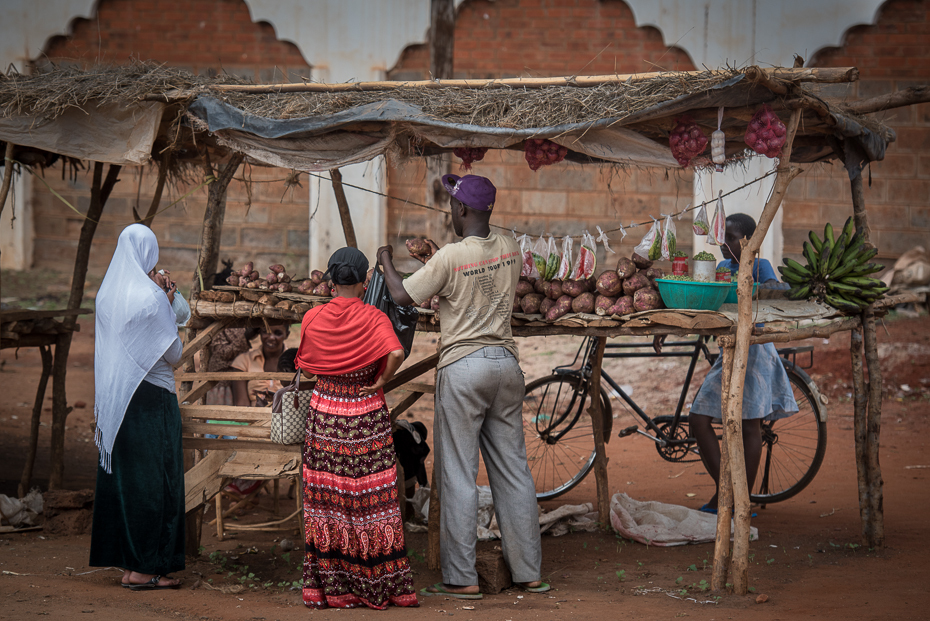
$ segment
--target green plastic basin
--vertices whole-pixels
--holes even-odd
[[[663,279],[656,279],[660,295],[667,308],[676,309],[707,310],[716,311],[723,304],[729,292],[731,283],[721,282],[704,282],[682,281]]]
[[[734,304],[738,303],[737,290],[738,282],[733,282],[728,284],[732,285],[731,286],[724,303],[729,304]],[[753,283],[752,294],[752,299],[757,299],[757,293],[758,283]]]

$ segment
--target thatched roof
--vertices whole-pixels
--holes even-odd
[[[717,127],[717,110],[723,105],[728,160],[739,161],[747,152],[742,138],[749,120],[761,104],[767,104],[785,120],[792,109],[804,110],[791,159],[808,162],[833,157],[832,140],[854,139],[861,142],[871,159],[882,159],[886,143],[894,139],[893,132],[875,121],[845,111],[840,104],[816,97],[811,84],[855,81],[856,69],[760,69],[754,66],[710,71],[668,72],[622,76],[578,76],[569,78],[320,84],[250,85],[231,76],[208,78],[153,64],[137,63],[122,67],[60,68],[33,76],[9,75],[0,79],[0,139],[81,158],[55,134],[77,122],[92,128],[123,118],[123,129],[140,138],[120,163],[144,160],[147,154],[172,149],[178,158],[198,157],[198,146],[243,151],[255,162],[306,170],[328,169],[385,154],[403,158],[448,151],[460,146],[521,149],[525,138],[548,138],[568,148],[571,161],[678,167],[668,152],[668,134],[682,115],[691,116],[708,135]],[[101,144],[114,137],[100,131],[100,161],[119,159]],[[692,159],[693,166],[708,165],[709,147],[704,157]]]

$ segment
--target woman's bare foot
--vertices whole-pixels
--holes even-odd
[[[128,572],[124,575],[123,584],[131,586],[147,585],[157,576],[153,574],[144,574],[136,572]],[[152,585],[155,588],[173,588],[180,585],[180,580],[163,576],[159,576],[158,581]]]

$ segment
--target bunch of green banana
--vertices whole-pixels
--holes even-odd
[[[813,231],[809,232],[809,242],[805,241],[803,245],[803,253],[808,265],[787,258],[783,260],[784,264],[778,268],[785,282],[793,286],[787,295],[791,299],[815,298],[847,313],[857,313],[884,295],[889,290],[881,280],[868,276],[884,269],[883,265],[869,262],[877,253],[877,248],[865,248],[863,229],[854,230],[853,218],[849,217],[837,239],[834,234],[833,226],[827,222],[824,231],[824,240],[819,239]]]

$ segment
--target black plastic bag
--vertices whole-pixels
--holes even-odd
[[[412,345],[419,314],[416,307],[398,306],[392,297],[380,270],[376,267],[373,272],[366,291],[363,297],[363,302],[374,306],[382,311],[387,315],[391,322],[397,337],[404,350],[405,358],[409,355]]]

